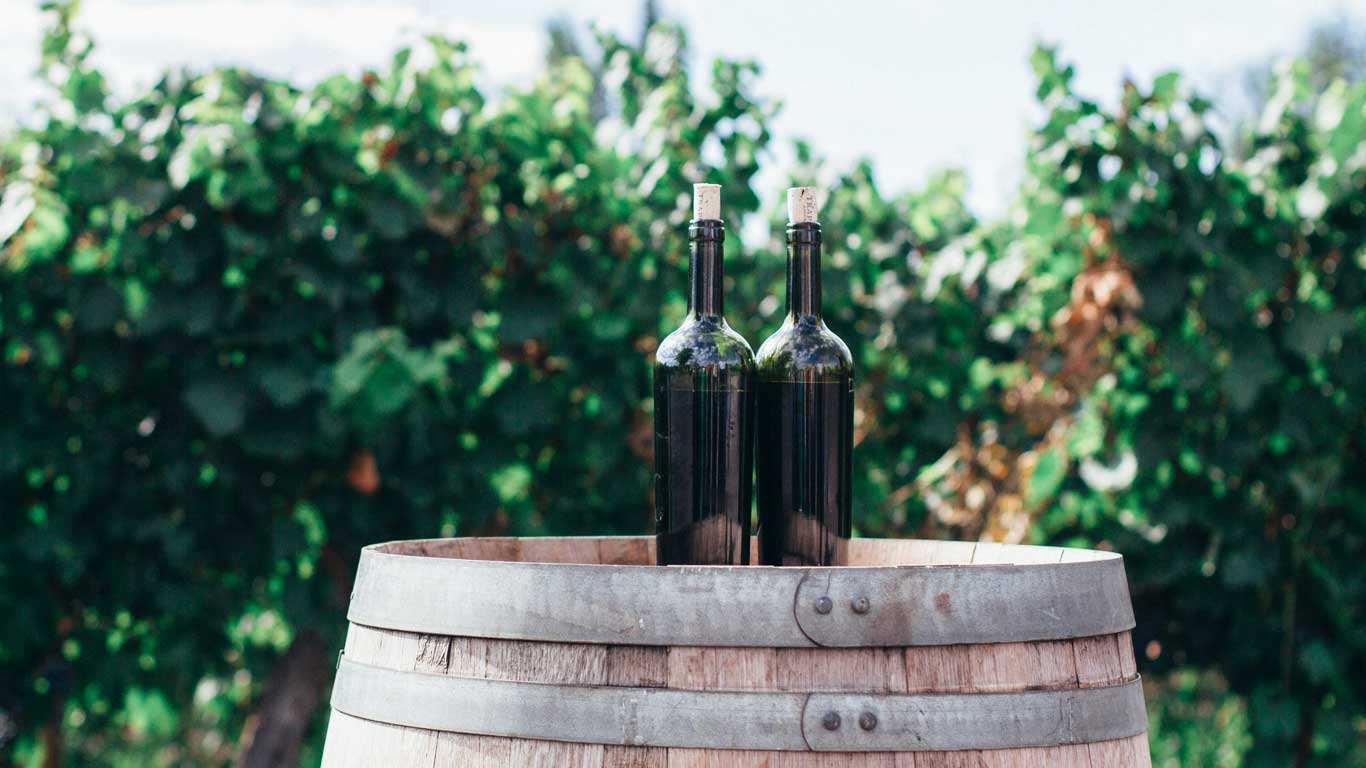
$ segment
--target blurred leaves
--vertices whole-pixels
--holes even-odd
[[[0,636],[0,748],[31,755],[48,712],[59,712],[82,759],[100,762],[111,738],[199,745],[138,754],[145,763],[222,762],[275,656],[298,629],[319,627],[336,642],[357,552],[368,541],[441,533],[638,532],[649,524],[649,465],[626,438],[648,418],[648,350],[682,300],[688,185],[702,179],[724,183],[735,220],[758,203],[751,187],[774,106],[753,93],[753,65],[719,62],[710,89],[693,86],[678,58],[686,46],[681,30],[660,25],[641,49],[602,35],[600,64],[565,56],[533,84],[489,98],[476,87],[477,70],[460,43],[432,36],[394,55],[390,66],[301,89],[236,69],[171,74],[126,102],[107,97],[69,3],[52,3],[42,72],[53,87],[35,125],[0,139],[0,397],[0,505],[14,534],[0,543],[0,605],[10,618]],[[182,716],[129,727],[163,705]],[[701,164],[703,146],[720,147],[720,161]],[[606,91],[591,73],[610,71],[617,84]],[[591,117],[593,99],[609,97],[612,109]]]
[[[760,204],[753,180],[766,159],[775,102],[758,95],[752,62],[713,62],[706,85],[692,81],[682,29],[657,24],[640,47],[600,34],[594,61],[559,54],[532,85],[486,95],[462,43],[427,37],[379,69],[299,88],[236,69],[171,74],[128,101],[109,97],[67,3],[52,3],[42,72],[53,88],[36,124],[0,139],[0,503],[10,533],[0,543],[0,710],[29,756],[50,712],[57,711],[85,762],[223,763],[270,666],[298,629],[317,629],[337,643],[357,551],[372,541],[439,535],[643,532],[649,528],[649,352],[683,314],[689,184],[719,182],[733,233]],[[948,170],[899,195],[878,188],[869,162],[832,170],[812,147],[799,143],[791,180],[825,187],[826,317],[856,357],[856,526],[862,535],[920,535],[1097,546],[1124,551],[1140,620],[1134,636],[1166,693],[1153,709],[1158,763],[1339,764],[1360,758],[1366,642],[1362,400],[1366,399],[1366,86],[1311,87],[1303,66],[1283,68],[1242,161],[1228,158],[1205,101],[1174,72],[1125,87],[1113,109],[1074,91],[1072,66],[1042,48],[1031,57],[1041,107],[1017,200],[1001,220],[979,222],[963,204],[964,176]],[[780,321],[784,274],[781,211],[771,209],[769,242],[727,248],[727,316],[750,340],[764,338]]]

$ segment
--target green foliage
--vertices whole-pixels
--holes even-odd
[[[1058,506],[1042,515],[1036,536],[1106,538],[1126,553],[1144,626],[1137,639],[1160,639],[1162,652],[1152,669],[1175,663],[1217,667],[1254,703],[1248,713],[1257,748],[1247,754],[1247,765],[1340,764],[1361,724],[1366,577],[1357,565],[1366,553],[1362,478],[1366,344],[1365,156],[1366,86],[1337,84],[1315,95],[1298,63],[1281,72],[1271,102],[1251,137],[1252,156],[1240,166],[1225,161],[1209,120],[1210,104],[1185,90],[1174,75],[1159,77],[1150,91],[1131,86],[1111,113],[1070,91],[1070,71],[1043,55],[1035,62],[1054,112],[1035,140],[1038,151],[1026,186],[1026,202],[1037,206],[1051,199],[1073,215],[1054,237],[1054,261],[1104,264],[1133,282],[1143,302],[1095,347],[1103,373],[1077,406],[1097,408],[1108,422],[1103,454],[1136,456],[1137,472],[1131,483],[1087,488],[1085,466]]]
[[[1246,704],[1228,693],[1226,684],[1215,675],[1182,668],[1157,682],[1147,681],[1145,692],[1150,704],[1150,743],[1153,765],[1157,768],[1181,768],[1185,766],[1207,766],[1211,768],[1235,768],[1243,764],[1251,745]]]
[[[587,118],[594,84],[582,62],[567,59],[530,87],[491,101],[474,86],[475,70],[459,44],[435,38],[397,54],[388,68],[302,90],[234,69],[168,77],[134,100],[115,104],[89,70],[62,7],[49,42],[53,71],[90,81],[59,84],[41,127],[19,132],[4,144],[0,301],[4,361],[0,371],[0,504],[10,533],[0,543],[1,709],[26,739],[63,702],[81,733],[177,734],[181,743],[197,744],[195,711],[232,739],[273,657],[300,628],[320,627],[335,641],[360,545],[421,533],[639,531],[648,524],[649,468],[632,436],[649,429],[646,353],[681,301],[688,183],[701,174],[700,147],[716,145],[722,157],[707,177],[727,184],[729,209],[737,214],[756,205],[750,184],[770,107],[751,96],[752,66],[720,63],[704,100],[669,50],[682,44],[678,31],[660,28],[646,53],[608,38],[600,43],[622,112],[603,125]],[[151,695],[187,716],[129,729],[126,704],[143,713]],[[90,761],[106,751],[100,739],[78,744]],[[208,747],[192,759],[219,760]]]
[[[0,726],[12,720],[16,755],[36,755],[41,724],[60,716],[80,762],[222,764],[276,657],[306,629],[338,642],[356,554],[366,542],[435,535],[644,532],[650,523],[649,353],[683,313],[689,183],[721,182],[732,223],[760,205],[752,182],[765,155],[774,104],[754,94],[754,65],[716,61],[707,89],[689,81],[681,30],[659,25],[639,49],[604,35],[600,64],[560,55],[533,86],[488,96],[460,44],[434,37],[396,54],[388,67],[302,89],[236,69],[171,75],[128,102],[110,97],[65,4],[58,4],[42,51],[52,94],[39,123],[0,142],[0,509],[8,532],[0,546]],[[792,180],[826,185],[826,313],[858,370],[855,526],[865,535],[947,535],[1104,546],[1126,553],[1155,696],[1155,756],[1188,764],[1333,765],[1362,760],[1364,651],[1362,396],[1366,396],[1366,154],[1366,86],[1310,87],[1301,65],[1282,72],[1244,163],[1225,158],[1206,103],[1171,74],[1126,90],[1111,110],[1074,92],[1071,68],[1046,49],[1033,55],[1042,110],[1018,199],[1004,220],[979,223],[963,205],[964,178],[946,171],[912,193],[884,194],[867,163],[835,173],[802,145]],[[727,260],[728,317],[752,341],[779,323],[784,261],[778,225],[770,242],[750,251],[732,237]],[[1204,727],[1233,728],[1227,740],[1199,736]]]

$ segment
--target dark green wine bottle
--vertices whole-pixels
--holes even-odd
[[[788,253],[787,280],[787,314],[780,328],[761,345],[757,358],[757,434],[756,441],[759,556],[761,564],[780,566],[826,566],[847,564],[847,545],[852,529],[853,361],[846,344],[825,326],[821,313],[821,229],[817,221],[814,188],[800,187],[788,191],[789,224],[786,233]]]
[[[688,229],[691,245],[689,309],[683,324],[660,343],[654,368],[655,521],[658,564],[740,565],[749,563],[750,521],[753,487],[754,354],[746,341],[726,323],[723,313],[723,243],[726,229],[719,215],[719,185],[701,184],[694,186],[694,218]]]

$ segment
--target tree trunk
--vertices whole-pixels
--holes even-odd
[[[1301,702],[1300,715],[1295,742],[1295,768],[1304,768],[1309,765],[1313,754],[1313,739],[1315,728],[1315,705],[1307,702]]]
[[[61,768],[63,761],[61,723],[61,716],[59,714],[45,723],[42,730],[42,739],[44,746],[43,768]]]
[[[321,636],[310,630],[299,634],[272,671],[256,709],[246,722],[239,743],[239,754],[235,768],[277,768],[297,765],[299,751],[320,702],[320,694],[329,677],[328,654]]]
[[[67,699],[74,684],[74,673],[69,663],[57,660],[47,663],[42,671],[42,676],[49,681],[51,693],[48,717],[41,730],[41,739],[44,747],[43,768],[62,768],[65,764],[63,724]]]

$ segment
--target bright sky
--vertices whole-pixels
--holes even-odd
[[[1064,57],[1076,63],[1081,89],[1109,100],[1126,74],[1144,79],[1168,68],[1180,68],[1207,92],[1238,93],[1244,67],[1300,47],[1312,22],[1344,15],[1366,20],[1366,0],[1042,0],[1035,2],[964,0],[910,0],[894,3],[818,3],[795,0],[660,0],[661,11],[687,25],[699,75],[714,55],[757,59],[763,67],[759,89],[786,104],[775,129],[782,145],[801,135],[840,166],[869,155],[884,189],[895,190],[921,184],[932,170],[952,165],[968,170],[971,204],[982,214],[1002,211],[1017,180],[1033,106],[1028,54],[1036,39],[1060,45]],[[448,2],[409,0],[322,2],[315,0],[85,0],[81,22],[97,41],[97,57],[122,92],[149,83],[167,66],[236,63],[305,83],[337,70],[354,71],[384,62],[397,46],[422,32],[437,31],[469,40],[490,84],[525,82],[536,73],[545,51],[544,20],[565,13],[635,38],[640,27],[640,0],[513,0]],[[0,124],[23,120],[38,89],[31,81],[42,22],[35,0],[0,0]],[[779,184],[784,151],[771,166],[770,186]]]

